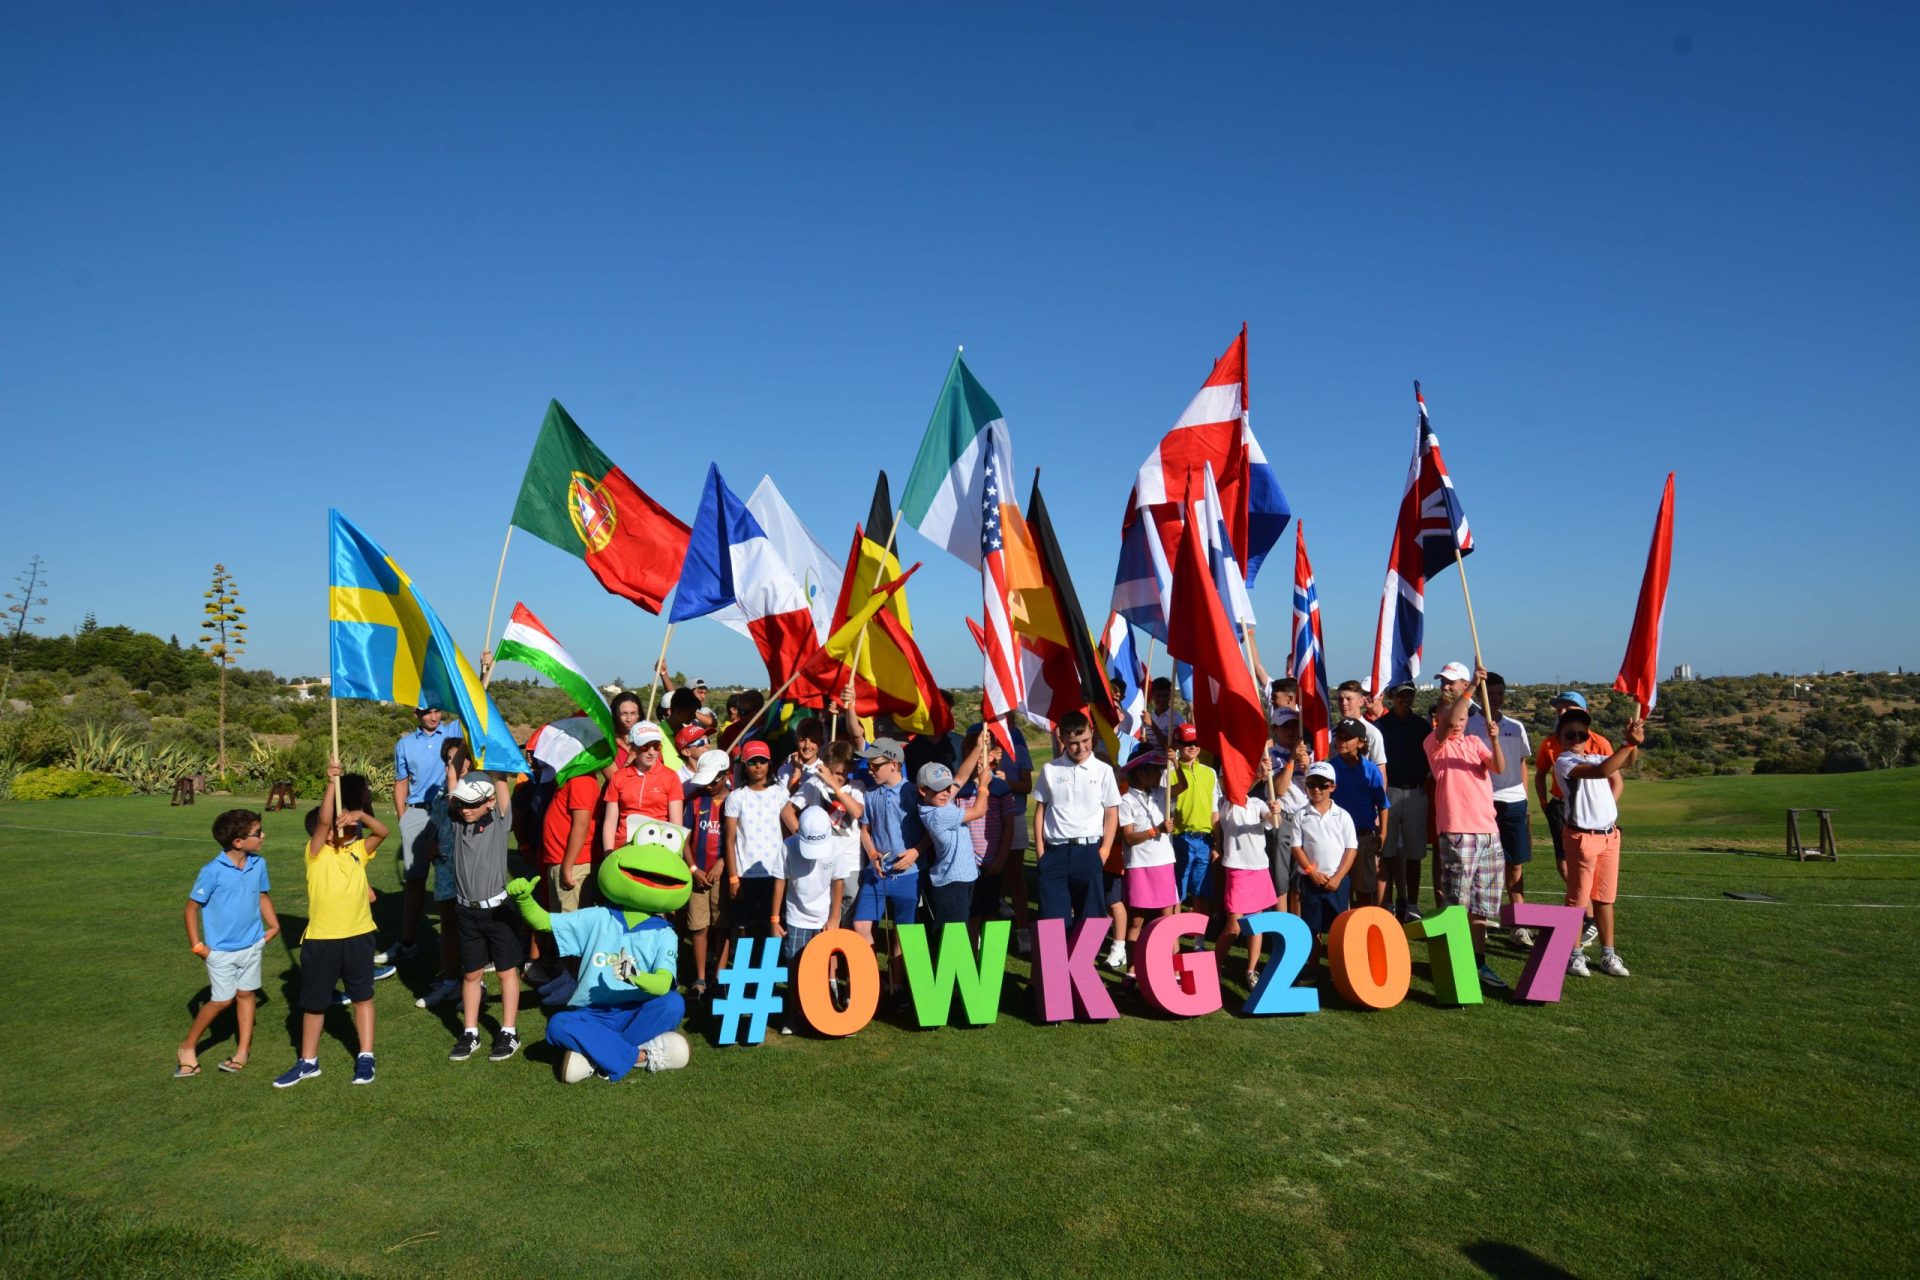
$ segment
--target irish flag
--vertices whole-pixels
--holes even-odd
[[[581,430],[556,400],[550,405],[527,468],[510,523],[584,560],[606,591],[626,598],[657,615],[680,572],[689,537],[689,528],[634,484]]]
[[[976,569],[983,565],[982,529],[988,480],[987,451],[998,449],[998,479],[1006,485],[1012,482],[1010,439],[1002,412],[956,352],[902,496],[903,518],[924,536]],[[1009,560],[1032,561],[1016,503],[997,493],[1007,543],[1017,543],[1025,554],[1017,556],[1015,546],[1008,546]],[[1017,574],[1013,587],[1037,586],[1037,573]]]

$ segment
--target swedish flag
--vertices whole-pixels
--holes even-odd
[[[502,717],[438,617],[393,558],[336,510],[330,510],[330,666],[333,696],[438,708],[456,714],[479,766],[503,772],[526,772],[529,766]]]

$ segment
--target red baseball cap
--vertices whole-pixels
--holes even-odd
[[[677,732],[674,739],[676,748],[683,750],[706,739],[709,735],[709,731],[704,727],[696,723],[690,723]]]
[[[740,745],[738,752],[739,758],[743,761],[758,759],[771,759],[771,753],[769,745],[765,741],[754,739]]]
[[[1174,734],[1174,738],[1177,744],[1197,744],[1198,738],[1197,729],[1192,723],[1184,723],[1176,727]]]

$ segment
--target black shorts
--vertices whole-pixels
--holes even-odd
[[[300,949],[300,1001],[303,1011],[322,1014],[331,1006],[335,985],[343,981],[349,999],[355,1002],[371,1000],[373,995],[376,940],[373,932],[353,937],[333,939],[304,939]]]
[[[461,969],[463,973],[481,972],[490,961],[500,972],[516,968],[523,962],[524,953],[516,926],[520,915],[510,902],[487,908],[473,908],[456,902],[455,909]]]
[[[771,916],[775,879],[769,876],[742,878],[730,904],[732,923],[739,936],[753,938],[771,937]]]
[[[999,904],[1002,898],[1004,887],[1003,873],[998,871],[990,873],[982,870],[975,884],[971,908],[971,918],[989,920],[999,919]]]
[[[1557,862],[1564,862],[1566,858],[1563,836],[1564,826],[1564,800],[1559,797],[1552,797],[1545,803],[1544,812],[1554,849],[1554,855]]]

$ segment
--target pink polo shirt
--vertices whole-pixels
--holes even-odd
[[[1496,834],[1497,828],[1491,782],[1492,751],[1486,741],[1463,730],[1441,743],[1431,732],[1423,743],[1432,773],[1436,831],[1445,834]]]

